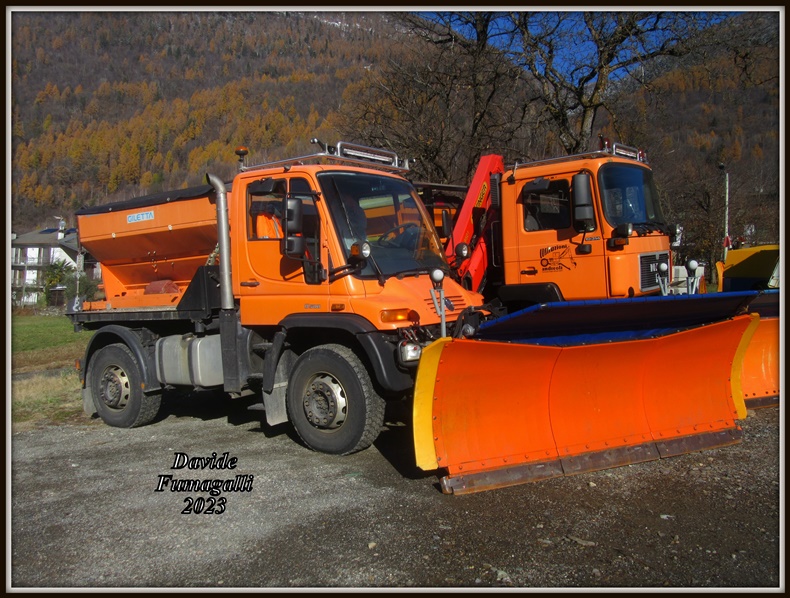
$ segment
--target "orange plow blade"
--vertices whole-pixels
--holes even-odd
[[[471,340],[442,339],[427,347],[423,354],[417,376],[414,403],[414,437],[417,465],[424,470],[442,470],[441,487],[445,493],[461,494],[624,465],[739,443],[742,433],[736,422],[747,414],[739,387],[745,347],[759,321],[759,316],[750,314],[656,338],[567,347]],[[670,369],[687,373],[674,381],[666,374]]]
[[[750,408],[768,407],[778,405],[780,384],[779,357],[780,334],[778,317],[762,317],[745,351],[741,376],[741,388],[746,406]]]

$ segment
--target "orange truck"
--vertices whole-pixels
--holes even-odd
[[[501,155],[483,155],[468,187],[417,183],[417,187],[434,216],[445,243],[445,250],[457,278],[465,288],[481,292],[488,301],[501,303],[509,312],[532,305],[562,301],[600,300],[668,295],[671,286],[672,262],[671,245],[679,228],[668,224],[663,217],[652,171],[642,150],[602,138],[599,151],[514,165],[506,169]],[[765,291],[766,296],[751,307],[761,315],[761,324],[750,345],[744,367],[744,391],[748,407],[777,405],[779,392],[779,338],[778,313],[778,292]],[[778,263],[779,245],[730,250],[726,266],[719,261],[719,292],[766,289]],[[690,260],[687,271],[697,270]],[[687,283],[700,280],[689,276]]]
[[[468,189],[459,187],[467,195],[451,206],[451,187],[421,183],[417,185],[437,213],[449,207],[456,218],[445,234],[447,258],[456,266],[458,278],[466,288],[481,292],[490,300],[498,299],[511,309],[544,302],[629,297],[662,294],[662,284],[668,284],[672,266],[670,245],[678,228],[667,224],[662,214],[652,173],[642,150],[602,139],[600,151],[515,165],[506,170],[501,155],[487,155],[482,157]]]
[[[741,435],[737,420],[778,388],[766,370],[775,370],[778,341],[761,322],[773,300],[753,291],[707,295],[668,295],[672,266],[670,245],[678,230],[664,221],[651,171],[641,150],[603,140],[599,151],[505,167],[501,155],[483,156],[468,188],[417,183],[425,204],[433,210],[455,278],[467,289],[480,292],[502,316],[482,323],[472,339],[439,339],[423,353],[414,397],[415,453],[419,468],[440,471],[443,491],[460,494],[670,456],[738,442]],[[696,375],[668,394],[660,370],[669,362],[695,364]],[[475,383],[485,371],[485,390]]]
[[[441,336],[456,334],[465,315],[481,303],[481,297],[442,275],[449,270],[438,236],[412,184],[405,178],[410,166],[391,152],[342,142],[332,147],[313,139],[322,149],[311,155],[255,166],[245,166],[246,150],[239,148],[240,171],[229,184],[208,173],[207,184],[79,210],[76,214],[80,245],[101,263],[105,297],[100,301],[77,302],[75,310],[67,314],[77,328],[95,331],[80,364],[84,409],[116,427],[145,425],[157,415],[165,388],[219,388],[233,397],[259,393],[269,425],[290,421],[306,445],[318,451],[340,455],[364,449],[374,441],[383,423],[385,402],[411,393],[422,348]]]

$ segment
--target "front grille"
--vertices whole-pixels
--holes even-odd
[[[640,288],[641,292],[647,292],[659,289],[659,264],[664,263],[669,267],[669,252],[641,254],[639,260],[640,270]]]
[[[453,310],[447,309],[447,314],[454,314],[459,312],[466,308],[466,305],[461,295],[451,295],[445,294],[445,303],[449,300],[453,306]],[[428,308],[436,313],[433,302],[430,295],[425,301]]]

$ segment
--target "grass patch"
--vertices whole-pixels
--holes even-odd
[[[72,322],[64,316],[30,315],[31,316],[12,315],[11,354],[12,368],[13,373],[69,367],[73,367],[77,359],[82,357],[92,333],[88,331],[74,332]]]
[[[83,356],[92,332],[86,331],[75,333],[69,319],[64,316],[40,315],[23,315],[13,314],[12,319],[11,342],[11,417],[14,431],[41,425],[62,423],[72,421],[88,421],[82,409],[82,401],[79,377],[75,367],[75,361]]]
[[[34,374],[18,380],[12,380],[11,405],[13,428],[15,432],[40,425],[90,421],[83,411],[79,378],[76,371],[63,371],[56,374]]]
[[[81,332],[75,333],[71,322],[66,316],[34,315],[12,315],[12,353],[36,350],[44,348],[67,346],[75,344],[78,338],[89,337],[90,333]]]

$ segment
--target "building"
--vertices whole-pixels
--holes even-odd
[[[48,228],[19,235],[13,234],[11,239],[12,253],[12,268],[11,291],[12,306],[32,306],[38,304],[44,292],[46,270],[52,263],[62,260],[77,270],[78,261],[88,276],[96,279],[101,275],[97,263],[88,256],[80,254],[76,228],[66,228],[66,222],[61,220],[58,228]],[[65,286],[52,288],[47,304],[63,306],[65,302]]]

